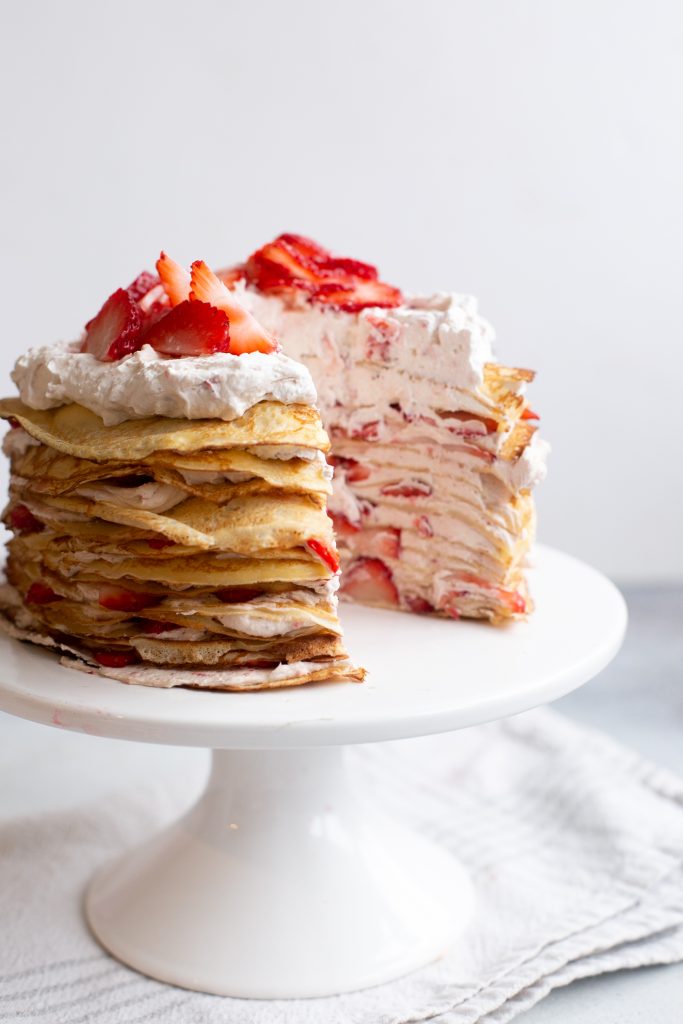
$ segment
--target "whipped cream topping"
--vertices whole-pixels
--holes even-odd
[[[309,367],[317,383],[319,401],[327,429],[338,427],[353,434],[369,422],[382,422],[397,404],[407,416],[418,415],[428,408],[455,410],[468,409],[475,414],[487,414],[476,394],[483,381],[485,363],[493,361],[493,329],[478,313],[475,298],[447,293],[407,299],[404,305],[390,309],[369,308],[353,316],[320,307],[290,308],[278,296],[263,294],[245,287],[237,288],[239,299],[269,331],[279,337],[286,352]]]
[[[227,420],[238,418],[259,402],[269,400],[289,404],[315,404],[316,392],[310,373],[304,366],[281,353],[267,354],[256,352],[242,354],[216,353],[206,356],[175,358],[165,357],[146,345],[131,355],[115,362],[100,362],[92,354],[79,352],[80,342],[35,347],[18,359],[11,375],[24,403],[33,409],[49,409],[73,402],[82,405],[101,417],[106,425],[114,425],[130,419],[158,416],[192,419],[213,418]]]

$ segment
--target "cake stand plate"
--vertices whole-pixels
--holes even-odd
[[[551,549],[537,548],[529,578],[537,609],[530,621],[499,629],[343,605],[342,619],[352,657],[370,670],[366,684],[322,684],[250,694],[142,688],[62,668],[53,654],[0,637],[0,709],[35,721],[104,737],[214,748],[212,771],[204,795],[182,819],[116,861],[93,880],[86,898],[86,916],[99,941],[120,960],[155,978],[208,993],[259,998],[326,996],[388,981],[439,958],[468,924],[475,905],[471,882],[450,854],[380,813],[365,786],[360,792],[346,762],[347,745],[445,732],[504,717],[560,697],[591,679],[613,658],[622,641],[628,616],[622,596],[607,579],[585,564]]]

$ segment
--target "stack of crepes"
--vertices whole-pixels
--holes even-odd
[[[338,559],[326,502],[332,475],[324,457],[329,443],[315,407],[301,399],[315,396],[307,371],[274,349],[268,350],[206,351],[207,330],[198,343],[186,325],[202,326],[200,305],[175,296],[186,320],[171,334],[189,354],[167,354],[169,330],[162,332],[169,305],[153,280],[156,297],[141,307],[143,332],[121,357],[110,338],[119,321],[108,312],[104,332],[89,325],[85,342],[34,350],[18,362],[14,375],[24,398],[1,401],[0,413],[11,425],[4,447],[11,460],[10,500],[3,519],[14,534],[8,545],[7,582],[0,597],[6,628],[20,638],[61,649],[67,664],[129,682],[163,687],[186,686],[228,690],[257,689],[326,680],[361,680],[365,672],[352,666],[345,651],[337,614]],[[157,409],[177,409],[182,400],[187,416],[164,417]],[[127,297],[139,305],[133,285]]]
[[[447,616],[487,619],[499,623],[524,617],[533,609],[524,574],[536,527],[532,487],[544,477],[548,445],[540,439],[524,389],[535,373],[502,365],[493,358],[491,326],[478,315],[475,299],[448,293],[409,298],[379,279],[374,266],[338,257],[309,239],[285,234],[256,252],[243,264],[222,273],[227,283],[267,328],[278,333],[285,351],[310,369],[317,387],[323,421],[330,434],[335,471],[334,493],[329,503],[342,560],[342,593],[359,602]]]

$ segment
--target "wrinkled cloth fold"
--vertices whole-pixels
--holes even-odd
[[[464,733],[356,748],[352,765],[385,809],[451,850],[471,872],[478,895],[474,922],[445,958],[394,983],[334,998],[267,1002],[204,996],[149,980],[109,958],[89,935],[81,914],[83,889],[95,869],[169,819],[188,803],[192,782],[181,773],[154,783],[124,784],[114,796],[68,811],[8,822],[0,827],[0,1022],[22,1021],[26,1024],[139,1024],[156,1021],[172,1024],[404,1024],[430,1019],[440,1024],[505,1024],[556,988],[588,975],[683,960],[683,781],[602,735],[544,708]]]

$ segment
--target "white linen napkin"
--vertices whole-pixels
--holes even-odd
[[[474,923],[445,959],[394,983],[329,999],[260,1002],[195,994],[144,978],[108,957],[91,938],[81,916],[82,892],[94,869],[174,815],[189,799],[188,780],[180,773],[157,784],[129,786],[112,799],[76,810],[0,825],[0,1021],[33,1024],[139,1024],[156,1021],[171,1024],[402,1024],[430,1019],[441,1024],[504,1024],[555,988],[582,977],[625,968],[683,960],[683,781],[597,733],[544,709],[465,733],[357,748],[354,763],[386,808],[451,849],[467,866],[476,882],[478,902]]]

